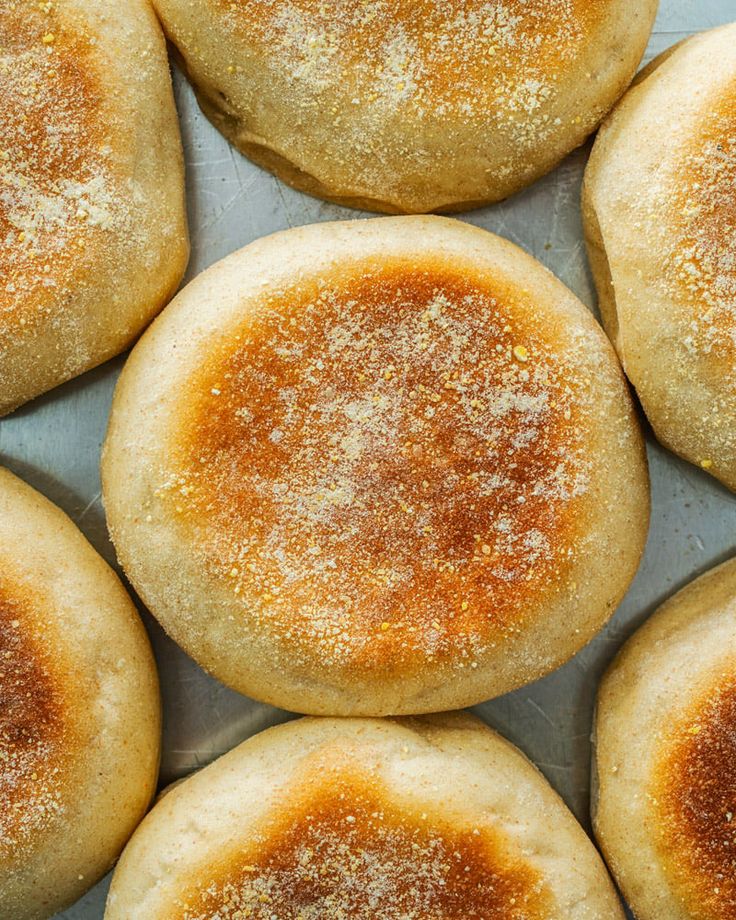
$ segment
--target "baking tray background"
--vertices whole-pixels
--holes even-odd
[[[653,496],[652,526],[645,557],[634,584],[609,626],[567,665],[540,682],[475,708],[479,715],[519,746],[540,768],[587,828],[588,813],[591,721],[595,690],[602,671],[625,639],[668,596],[697,574],[732,555],[736,547],[736,498],[702,472],[662,450],[647,433]],[[120,357],[32,402],[0,422],[0,461],[61,506],[109,562],[115,563],[101,504],[98,464],[113,388],[124,359]],[[187,280],[223,256],[257,238],[281,229],[320,221],[369,216],[311,199],[286,187],[239,155],[203,117],[186,82],[177,71],[174,76],[187,165],[188,203],[193,250]],[[161,782],[162,786],[201,767],[257,731],[289,718],[289,714],[238,695],[209,677],[168,638],[148,614],[144,613],[160,667],[165,717]],[[595,300],[585,257],[579,213],[579,189],[588,148],[581,149],[531,189],[505,202],[460,217],[508,238],[539,258],[591,308]],[[646,61],[689,34],[736,19],[736,0],[663,0]],[[56,920],[101,920],[109,877]]]

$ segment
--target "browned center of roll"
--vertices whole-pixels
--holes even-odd
[[[306,86],[312,94],[339,89],[340,96],[353,91],[361,106],[376,110],[385,107],[408,106],[415,116],[463,115],[464,119],[486,121],[495,108],[503,108],[518,130],[556,91],[557,74],[573,61],[606,11],[607,0],[506,0],[492,4],[482,0],[341,0],[327,4],[317,0],[247,0],[234,4],[228,0],[217,0],[234,29],[267,48],[274,69],[288,72],[297,92]],[[534,125],[539,133],[549,127],[540,121]]]
[[[676,885],[683,890],[688,903],[698,906],[698,916],[708,920],[729,920],[736,917],[736,681],[731,673],[691,710],[691,714],[673,730],[662,756],[655,793],[662,829],[662,854]]]
[[[241,330],[211,344],[212,354],[182,394],[172,469],[164,472],[159,494],[186,529],[203,565],[252,620],[276,631],[294,659],[322,660],[326,667],[421,669],[427,661],[446,658],[469,668],[490,644],[518,629],[530,611],[558,589],[576,556],[589,484],[588,422],[575,394],[588,383],[579,358],[549,325],[541,329],[530,294],[475,270],[426,260],[426,264],[352,265],[336,280],[312,279],[249,304]]]
[[[0,253],[0,337],[16,335],[62,296],[70,282],[82,283],[86,248],[93,236],[101,234],[109,225],[119,204],[113,198],[101,110],[101,98],[89,38],[81,27],[73,33],[61,25],[53,2],[43,3],[5,3],[0,6]]]
[[[364,776],[330,775],[330,782],[315,783],[305,796],[296,790],[292,799],[284,803],[282,815],[264,828],[255,842],[230,859],[200,870],[206,883],[183,899],[177,912],[169,915],[177,920],[202,920],[206,918],[270,920],[274,917],[307,920],[399,920],[465,920],[476,919],[531,920],[550,916],[550,897],[538,873],[520,857],[512,854],[501,839],[488,829],[440,821],[435,815],[400,807],[380,785]]]
[[[668,274],[680,292],[684,289],[693,306],[692,334],[685,344],[702,352],[723,356],[731,369],[736,359],[736,84],[727,92],[719,91],[718,98],[703,111],[701,124],[679,159],[677,184],[679,191],[673,201],[675,226],[679,229],[668,262]]]
[[[28,840],[35,840],[59,815],[63,807],[61,795],[70,731],[64,712],[64,702],[42,613],[45,602],[21,584],[13,583],[4,572],[0,577],[0,852],[15,852]]]

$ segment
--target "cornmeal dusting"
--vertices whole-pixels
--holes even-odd
[[[413,813],[393,804],[389,796],[364,777],[331,776],[308,800],[285,803],[283,818],[253,840],[223,868],[221,864],[213,867],[211,885],[191,893],[171,916],[179,920],[407,920],[535,920],[550,916],[550,897],[539,874],[490,827],[451,827],[433,814]]]
[[[66,758],[65,752],[68,730],[54,683],[52,658],[44,628],[37,624],[35,612],[39,603],[21,586],[11,585],[4,576],[0,576],[0,855],[17,853],[18,849],[38,839],[63,813],[62,788]]]
[[[677,889],[681,891],[686,903],[696,905],[698,920],[734,920],[736,913],[736,689],[735,669],[731,669],[672,731],[662,752],[654,796],[662,829],[661,846],[663,855]]]
[[[591,129],[603,112],[570,113],[568,104],[556,106],[565,79],[589,50],[591,37],[607,12],[608,0],[332,0],[214,0],[224,12],[225,25],[253,57],[248,67],[266,67],[279,91],[288,92],[294,127],[330,121],[339,139],[332,169],[340,170],[349,161],[356,187],[370,189],[381,183],[385,195],[398,193],[386,171],[392,158],[401,160],[415,183],[432,166],[435,146],[421,134],[440,131],[451,138],[460,126],[472,126],[485,132],[492,127],[496,142],[510,145],[517,151],[495,169],[506,178],[523,166],[523,150],[538,150],[545,140],[565,133],[584,119]],[[236,91],[245,112],[261,113],[262,102],[243,80]],[[403,121],[418,122],[417,139],[413,143],[397,141],[406,131]],[[458,170],[467,152],[467,134],[458,133]],[[195,58],[199,51],[191,37],[181,36]],[[238,74],[239,61],[232,61],[227,74]],[[309,157],[310,169],[319,170]]]
[[[476,657],[523,626],[528,609],[554,593],[578,555],[591,471],[590,431],[589,379],[598,346],[581,337],[580,353],[539,324],[533,303],[500,281],[447,265],[408,266],[359,263],[334,284],[311,279],[290,290],[279,291],[250,306],[252,318],[224,341],[191,380],[170,452],[176,465],[162,471],[157,495],[190,532],[187,542],[198,548],[204,569],[230,593],[233,605],[258,629],[275,629],[292,661],[305,657],[323,667],[420,669],[429,661],[444,660],[459,668],[476,667]]]
[[[72,30],[60,20],[56,2],[30,2],[20,0],[0,5],[0,101],[4,115],[0,121],[0,356],[6,341],[10,344],[24,326],[30,327],[44,318],[63,328],[64,316],[58,306],[88,280],[96,250],[112,227],[132,227],[115,175],[103,106],[92,57],[94,41],[81,27]]]
[[[736,346],[736,85],[728,92],[720,94],[717,104],[705,112],[695,140],[676,169],[688,178],[676,200],[675,224],[679,229],[666,263],[668,275],[693,302],[694,312],[686,345],[702,354],[720,354],[732,360]]]

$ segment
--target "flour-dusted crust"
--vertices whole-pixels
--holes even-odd
[[[61,510],[5,470],[0,469],[0,916],[9,920],[44,920],[75,901],[110,868],[149,804],[158,774],[160,715],[156,669],[148,642],[134,606],[117,578]]]
[[[137,831],[122,857],[112,883],[104,920],[179,920],[300,918],[307,920],[414,920],[429,917],[445,920],[484,920],[494,917],[515,920],[623,920],[623,912],[599,856],[569,811],[535,768],[517,749],[470,715],[456,714],[402,720],[304,719],[260,733],[166,794]]]
[[[596,724],[596,779],[593,804],[595,831],[614,874],[638,920],[730,920],[736,916],[736,856],[733,849],[736,832],[736,561],[732,560],[700,577],[665,603],[626,645],[605,676],[599,694]]]
[[[506,197],[544,174],[587,137],[629,84],[644,51],[657,8],[657,0],[459,0],[203,0],[156,0],[154,5],[190,76],[205,114],[246,155],[298,189],[351,206],[393,213],[464,209]]]
[[[182,154],[163,37],[147,1],[133,0],[117,3],[101,0],[9,0],[0,4],[0,371],[0,415],[126,349],[173,293],[182,277],[188,255]]]
[[[596,633],[615,609],[637,567],[648,524],[648,482],[642,442],[622,375],[610,345],[588,311],[541,265],[513,245],[482,230],[444,218],[402,217],[304,227],[262,239],[210,268],[183,291],[136,347],[118,384],[103,459],[104,494],[110,530],[123,566],[150,609],[175,639],[207,669],[240,691],[286,708],[317,714],[400,714],[454,708],[480,701],[540,676],[568,658]]]
[[[732,489],[736,489],[736,153],[736,25],[730,25],[688,39],[653,64],[644,80],[630,91],[601,130],[586,172],[583,201],[586,234],[605,324],[658,438],[671,450],[715,476]]]

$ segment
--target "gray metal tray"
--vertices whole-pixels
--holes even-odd
[[[666,452],[648,437],[653,494],[652,528],[641,570],[611,624],[566,666],[533,685],[475,708],[477,713],[523,749],[545,774],[585,826],[589,826],[588,810],[591,719],[595,689],[600,675],[620,645],[662,600],[697,574],[731,555],[736,547],[736,499],[709,477]],[[355,218],[355,212],[311,199],[288,188],[238,154],[202,116],[184,79],[175,72],[176,99],[181,117],[187,167],[188,199],[193,249],[187,280],[228,253],[267,233],[311,222]],[[112,392],[124,359],[116,359],[18,410],[0,423],[0,460],[66,510],[105,558],[114,563],[101,504],[98,463]],[[165,713],[162,786],[202,766],[251,735],[290,716],[286,713],[240,696],[209,677],[166,636],[148,614],[144,613],[160,667]],[[464,215],[462,219],[508,237],[542,261],[589,306],[595,302],[584,253],[579,213],[579,188],[588,149],[571,155],[557,170],[525,192],[501,204]],[[661,8],[646,60],[687,35],[736,19],[736,0],[661,0]],[[109,878],[56,920],[97,920],[102,919]]]

